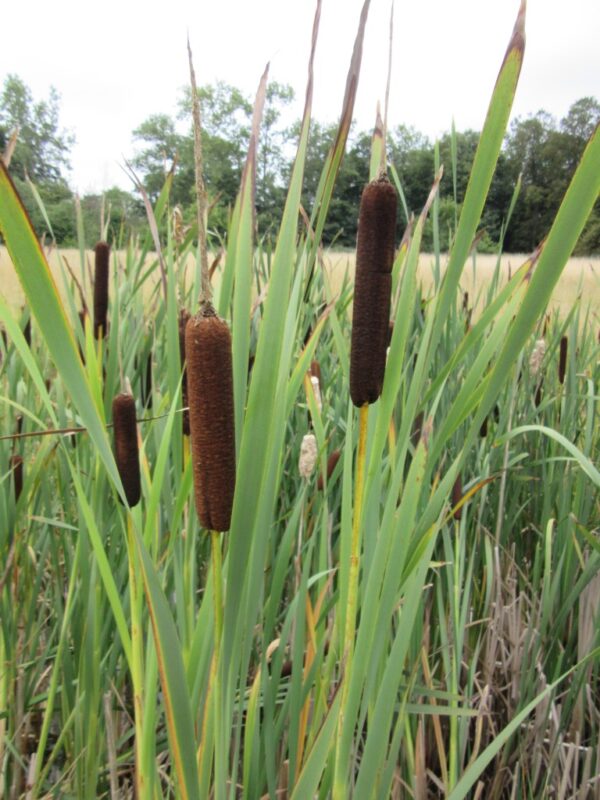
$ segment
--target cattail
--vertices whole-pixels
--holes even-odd
[[[488,429],[488,417],[486,416],[483,421],[480,427],[479,434],[481,438],[483,438],[487,437]]]
[[[413,423],[411,435],[411,442],[414,448],[416,449],[419,443],[423,426],[424,418],[424,412],[422,411],[415,416]]]
[[[107,330],[108,296],[109,276],[109,256],[110,250],[109,245],[105,242],[97,242],[95,249],[94,307],[94,335],[97,340],[106,336]]]
[[[317,360],[312,360],[310,367],[310,375],[317,378],[321,385],[322,380],[320,364]]]
[[[530,358],[529,365],[531,376],[536,377],[540,371],[546,351],[546,344],[543,338],[536,341]]]
[[[184,408],[182,422],[183,434],[189,437],[190,433],[189,411],[187,408],[189,404],[188,395],[187,375],[185,349],[186,325],[190,318],[190,315],[187,309],[181,309],[179,316],[179,338],[180,360],[182,371],[182,404]]]
[[[314,470],[317,459],[317,444],[314,434],[305,434],[301,444],[301,449],[299,461],[299,471],[302,478],[308,480]]]
[[[354,302],[351,345],[350,378],[350,392],[353,403],[359,407],[376,401],[380,396],[383,384],[389,328],[391,285],[391,271],[393,264],[397,206],[397,195],[389,180],[384,176],[367,184],[361,198],[358,227]]]
[[[151,405],[153,389],[153,365],[152,348],[150,348],[146,360],[142,384],[142,403],[145,409],[146,408]]]
[[[541,377],[536,389],[535,396],[534,400],[536,407],[539,407],[542,401],[543,393],[543,377]]]
[[[459,508],[455,508],[460,502],[462,498],[462,481],[460,471],[454,483],[452,491],[452,506],[455,510],[454,509],[453,516],[455,520],[460,520],[462,516],[462,506]]]
[[[114,428],[115,456],[118,469],[129,506],[133,507],[139,502],[141,494],[140,472],[135,402],[133,396],[128,393],[123,393],[116,396],[113,401],[112,408]]]
[[[13,474],[15,501],[17,503],[22,492],[23,484],[23,458],[17,454],[13,454],[10,458],[9,467]]]
[[[226,322],[217,316],[212,306],[207,305],[186,323],[185,353],[188,375],[188,394],[191,446],[193,466],[196,508],[200,522],[207,530],[222,531],[229,530],[235,485],[235,440],[231,340],[230,332]]]
[[[328,457],[326,474],[327,476],[327,481],[329,481],[338,462],[341,454],[339,450],[334,450]],[[324,483],[322,474],[320,474],[317,481],[317,490],[324,490]]]
[[[322,397],[320,387],[319,379],[315,376],[311,375],[310,379],[317,408],[320,414],[322,411]]]
[[[561,338],[560,345],[559,363],[558,374],[560,383],[564,384],[566,372],[567,359],[568,347],[568,338],[566,335]]]
[[[26,322],[23,329],[23,335],[26,342],[29,348],[31,347],[31,318],[29,317]]]

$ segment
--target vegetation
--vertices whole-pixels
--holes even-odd
[[[558,121],[544,111],[513,120],[507,132],[481,222],[478,241],[479,252],[495,252],[500,242],[506,252],[531,252],[549,228],[591,132],[600,119],[600,102],[588,96],[574,102],[566,116]],[[59,97],[53,89],[48,101],[35,104],[30,92],[17,76],[8,75],[0,100],[0,151],[5,149],[12,130],[19,129],[11,172],[39,235],[46,231],[61,245],[75,244],[77,237],[77,213],[65,175],[73,138],[58,127]],[[389,156],[401,183],[403,223],[423,208],[435,170],[436,155],[454,180],[444,179],[440,186],[440,248],[448,250],[480,135],[477,131],[448,132],[435,144],[415,129],[402,125],[391,128],[388,137]],[[240,181],[250,136],[252,104],[238,88],[219,81],[198,91],[202,102],[204,163],[211,210],[208,225],[220,236],[225,237]],[[177,115],[155,114],[143,121],[132,133],[137,149],[132,161],[152,202],[157,200],[169,171],[173,172],[170,200],[185,228],[195,220],[195,186],[189,88],[181,93]],[[257,162],[256,210],[259,236],[273,239],[278,229],[301,123],[284,126],[281,114],[293,98],[292,88],[272,81],[267,87]],[[353,129],[339,173],[323,233],[324,243],[354,248],[360,193],[367,180],[371,134]],[[80,215],[88,242],[100,238],[100,207],[110,208],[111,230],[116,239],[124,242],[127,232],[143,227],[144,207],[139,196],[114,187],[101,196],[92,195],[81,198]],[[323,125],[313,120],[309,136],[302,201],[304,208],[313,208],[323,162],[337,134],[337,125]],[[576,248],[577,254],[600,254],[600,204],[596,206]],[[520,191],[510,226],[505,225],[512,194],[520,178]],[[434,246],[431,222],[425,226],[423,247],[430,252]],[[34,187],[41,197],[48,219],[44,218]]]
[[[86,304],[92,289],[82,241],[80,271],[63,272],[68,297],[62,304],[42,247],[30,227],[7,170],[0,164],[0,227],[28,303],[19,317],[0,299],[1,338],[0,553],[0,788],[5,797],[268,798],[532,797],[592,795],[600,768],[599,492],[598,487],[600,348],[595,313],[578,302],[565,318],[546,314],[548,300],[600,194],[600,125],[594,128],[541,244],[510,278],[498,269],[483,298],[465,297],[460,284],[503,154],[501,148],[523,56],[523,4],[496,83],[464,193],[445,221],[438,173],[391,263],[391,335],[380,398],[356,411],[349,396],[352,286],[349,275],[335,292],[321,266],[322,236],[335,203],[336,166],[346,146],[355,95],[349,90],[331,148],[323,154],[312,203],[302,212],[309,143],[315,22],[306,104],[273,247],[255,234],[255,170],[259,170],[258,124],[252,128],[222,257],[213,274],[214,308],[230,324],[236,478],[229,533],[204,530],[194,510],[193,463],[183,428],[181,322],[207,296],[199,275],[188,289],[183,276],[189,254],[206,266],[205,239],[193,220],[180,236],[170,200],[176,173],[170,173],[149,211],[147,229],[127,237],[125,255],[110,257],[108,317],[97,340]],[[417,261],[429,224],[434,245],[433,288],[425,294],[417,279]],[[367,178],[378,178],[386,145],[377,126],[363,163]],[[127,418],[117,419],[117,461],[108,428],[115,398],[126,393]],[[367,3],[349,70],[350,88],[358,82]],[[134,463],[132,397],[137,409],[141,500]],[[442,225],[450,226],[448,264],[441,274]],[[461,188],[459,159],[450,159],[449,183]],[[257,120],[268,89],[265,74],[255,102]],[[200,390],[190,372],[189,403]],[[152,270],[146,268],[146,255],[158,244]]]

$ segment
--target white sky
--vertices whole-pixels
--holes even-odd
[[[131,131],[152,113],[175,113],[180,88],[188,83],[186,37],[189,30],[198,84],[211,82],[219,78],[240,87],[252,98],[266,62],[271,61],[270,78],[293,85],[297,95],[294,117],[301,114],[312,25],[316,0],[170,0],[161,4],[148,0],[104,0],[100,3],[65,0],[7,2],[2,11],[3,36],[0,51],[0,83],[10,71],[19,75],[32,90],[36,100],[46,97],[51,84],[61,93],[61,124],[76,133],[70,182],[79,192],[98,191],[116,184],[132,189],[119,164],[135,152]],[[395,0],[394,60],[389,117],[390,127],[404,122],[433,137],[449,129],[453,116],[458,129],[480,128],[519,6],[517,0]],[[528,0],[526,58],[512,115],[525,115],[543,108],[560,118],[572,102],[587,94],[600,98],[600,0]],[[315,71],[314,117],[326,123],[338,118],[362,0],[324,0]],[[371,0],[355,114],[360,129],[371,128],[378,99],[383,99],[386,80],[390,0]]]

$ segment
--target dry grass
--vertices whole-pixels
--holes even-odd
[[[553,294],[551,306],[560,310],[561,315],[567,314],[579,297],[593,308],[600,309],[600,257],[575,257],[570,259]],[[471,305],[475,304],[475,310],[483,308],[486,291],[496,267],[497,257],[493,255],[477,255],[475,269],[472,260],[466,264],[460,284],[463,291],[468,291]],[[344,273],[348,268],[353,274],[355,257],[353,253],[329,253],[325,261],[331,269],[334,285],[342,281]],[[421,254],[419,258],[419,279],[426,297],[431,297],[434,291],[433,276],[434,255]],[[527,258],[524,254],[508,254],[501,257],[502,272],[507,278],[519,268]],[[446,265],[442,259],[442,271]]]
[[[590,304],[592,310],[600,308],[600,257],[577,257],[570,259],[553,295],[551,306],[559,309],[562,316],[567,313],[580,296],[585,305]],[[470,304],[475,304],[475,310],[483,305],[486,290],[494,271],[497,259],[492,255],[477,255],[475,269],[471,260],[466,264],[461,281],[462,290],[469,292]],[[5,247],[0,246],[0,294],[15,310],[24,304],[24,297],[13,267]],[[353,275],[355,264],[355,254],[347,252],[330,252],[325,254],[325,262],[330,270],[333,287],[340,286],[346,269]],[[422,253],[419,260],[419,278],[426,296],[433,295],[432,273],[434,256]],[[503,273],[508,277],[524,262],[526,256],[518,254],[507,254],[501,260]],[[76,275],[80,276],[79,251],[75,249],[60,250],[60,257],[66,260]],[[61,293],[65,297],[58,261],[59,254],[53,249],[49,254],[49,261]],[[191,256],[187,261],[190,279],[195,265]],[[93,250],[86,253],[88,264],[93,265]],[[148,268],[156,257],[150,253],[147,258]],[[160,278],[156,270],[156,282]],[[122,252],[119,259],[125,260]]]

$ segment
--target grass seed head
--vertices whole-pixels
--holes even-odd
[[[199,519],[204,528],[215,531],[227,531],[230,526],[235,486],[235,444],[231,336],[227,323],[217,316],[211,305],[187,321],[185,335],[185,353],[187,373],[190,432],[196,507]]]
[[[116,396],[113,401],[112,407],[114,430],[115,456],[118,469],[129,506],[133,507],[139,502],[141,494],[141,487],[135,401],[132,395],[127,393],[123,393]]]
[[[108,243],[100,241],[96,244],[95,251],[94,296],[94,335],[96,339],[106,337],[107,329],[108,296],[109,280],[109,259],[110,249]]]
[[[379,398],[383,385],[389,329],[391,290],[391,272],[394,258],[397,205],[396,191],[386,177],[371,181],[365,188],[361,198],[358,227],[354,300],[351,346],[350,375],[350,391],[353,404],[359,407],[367,403],[373,403]]]

